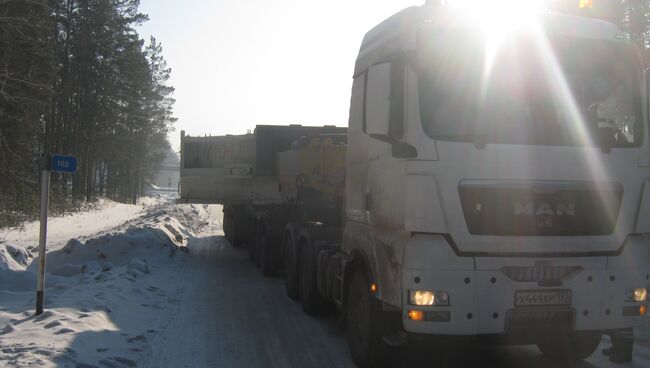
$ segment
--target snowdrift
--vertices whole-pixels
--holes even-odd
[[[34,317],[35,290],[38,259],[35,248],[28,249],[0,238],[0,349],[0,366],[10,363],[19,366],[35,365],[73,367],[109,366],[114,367],[135,366],[137,358],[148,347],[147,342],[156,331],[147,331],[146,326],[157,325],[156,319],[160,309],[175,303],[165,294],[165,287],[173,283],[175,272],[190,252],[187,245],[205,226],[214,220],[215,208],[197,205],[174,205],[169,202],[165,205],[151,206],[147,212],[104,233],[87,239],[71,238],[62,248],[48,252],[45,291],[45,314]]]

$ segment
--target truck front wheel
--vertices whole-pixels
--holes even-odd
[[[601,339],[601,334],[594,332],[572,332],[565,333],[555,337],[551,340],[545,341],[537,344],[538,348],[545,356],[558,361],[573,362],[585,359],[593,354],[598,347]]]
[[[386,351],[389,347],[382,342],[384,330],[385,322],[381,315],[381,308],[378,301],[371,295],[370,284],[365,273],[358,270],[353,274],[346,301],[347,333],[347,338],[350,351],[354,361],[360,368],[371,367],[379,367],[387,363],[386,358]]]

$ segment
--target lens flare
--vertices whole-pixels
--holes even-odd
[[[512,35],[523,35],[528,41],[533,55],[522,55],[537,58],[541,70],[530,71],[538,74],[548,86],[550,94],[547,102],[566,128],[565,133],[571,142],[579,142],[575,149],[576,161],[587,167],[594,182],[602,182],[615,181],[611,174],[602,161],[601,145],[590,131],[590,122],[586,120],[586,115],[574,95],[568,78],[564,73],[563,68],[548,36],[549,33],[542,14],[545,10],[543,1],[501,0],[494,1],[476,0],[446,0],[443,4],[460,9],[471,20],[484,36],[484,59],[478,104],[480,111],[488,107],[487,102],[492,82],[504,82],[494,76],[495,66],[503,52],[523,52],[509,45]],[[613,223],[618,209],[610,206],[614,203],[605,199],[606,193],[601,193],[601,202],[607,206],[607,211]],[[511,78],[516,78],[516,71],[512,71]],[[530,177],[536,174],[530,171]],[[530,159],[522,156],[523,160]]]

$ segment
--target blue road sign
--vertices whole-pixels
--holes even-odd
[[[52,155],[50,162],[50,171],[54,172],[65,173],[71,173],[73,174],[77,172],[77,158],[72,156]]]

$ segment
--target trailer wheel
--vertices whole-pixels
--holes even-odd
[[[285,238],[283,246],[285,281],[285,283],[287,294],[290,298],[295,300],[299,299],[299,294],[300,296],[297,269],[294,240],[290,233]]]
[[[232,245],[237,248],[243,248],[247,243],[247,232],[249,231],[248,220],[245,214],[242,214],[241,211],[233,218],[232,231],[232,236],[231,234],[232,241]]]
[[[227,238],[232,246],[236,248],[244,247],[247,243],[247,235],[251,228],[249,222],[249,217],[247,211],[240,207],[236,207],[229,211],[228,216],[229,220],[224,222],[224,232],[227,233]]]
[[[231,244],[233,248],[238,248],[239,246],[239,237],[237,233],[237,221],[233,219],[231,222],[231,228],[232,234],[230,234],[230,246]]]
[[[249,260],[254,261],[255,259],[255,255],[257,232],[256,226],[253,223],[250,228],[250,232],[248,244],[248,252]]]
[[[228,239],[232,247],[238,247],[238,242],[237,225],[237,216],[233,214],[228,222],[228,230],[229,232]]]
[[[254,262],[257,268],[260,268],[261,262],[260,264],[261,248],[261,239],[263,238],[264,234],[264,230],[262,226],[258,226],[255,234],[254,247]]]
[[[238,243],[237,236],[237,227],[236,229],[237,224],[235,216],[231,216],[231,218],[229,221],[228,228],[229,226],[229,232],[228,239],[232,247],[237,247],[237,241]]]
[[[259,239],[259,247],[260,255],[259,259],[260,267],[261,271],[264,276],[272,276],[276,270],[275,261],[275,254],[271,248],[273,243],[273,239],[269,239],[268,235],[262,232]]]
[[[222,224],[222,228],[224,235],[225,239],[229,242],[231,242],[231,232],[230,225],[231,219],[230,212],[228,211],[224,211],[223,213]]]
[[[553,340],[545,341],[537,344],[538,348],[545,356],[554,360],[566,362],[574,362],[585,359],[593,354],[598,348],[601,338],[601,334],[594,332],[573,332],[556,335]]]
[[[312,248],[310,244],[306,244],[300,248],[299,257],[300,261],[298,266],[301,304],[304,312],[309,315],[321,315],[326,309],[326,303],[320,294],[317,288],[315,257],[312,254]]]
[[[378,301],[371,295],[370,288],[370,284],[364,272],[357,270],[353,274],[346,301],[347,331],[347,338],[350,351],[354,361],[360,368],[371,367],[379,367],[387,364],[387,351],[389,348],[382,340],[386,327],[386,323],[382,315],[381,307]]]

